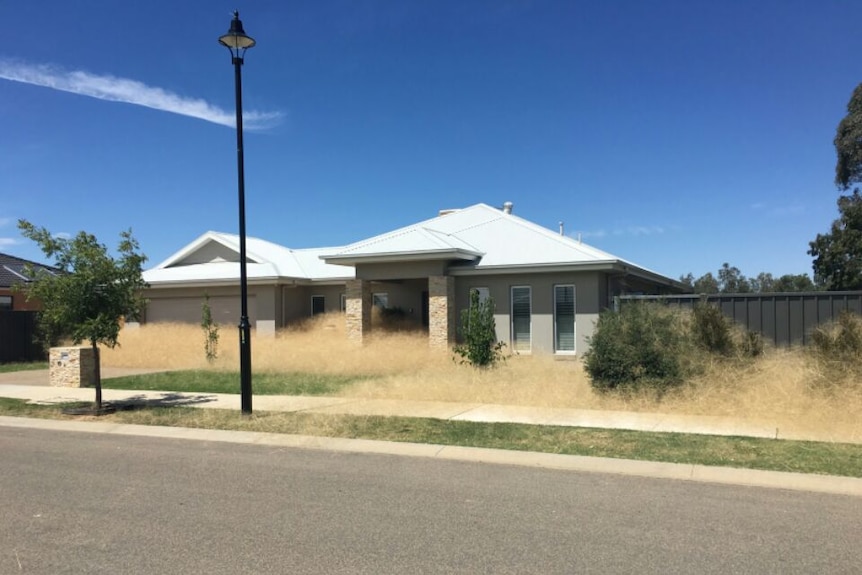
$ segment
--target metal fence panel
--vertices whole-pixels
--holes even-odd
[[[862,315],[862,291],[846,292],[812,292],[796,293],[679,295],[659,296],[618,296],[615,300],[615,309],[619,310],[622,306],[634,301],[653,301],[691,310],[702,299],[720,308],[722,313],[746,329],[762,334],[763,338],[777,346],[784,346],[810,343],[810,333],[817,327],[834,320],[844,311],[849,311]]]

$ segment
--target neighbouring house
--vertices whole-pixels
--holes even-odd
[[[37,311],[41,309],[40,302],[32,300],[27,302],[27,293],[23,290],[32,278],[27,274],[28,265],[37,273],[44,272],[54,274],[59,271],[55,268],[6,254],[0,253],[0,311]]]
[[[319,313],[344,311],[348,338],[360,342],[374,329],[373,308],[396,313],[399,318],[427,331],[431,345],[443,347],[455,342],[459,312],[468,305],[471,289],[493,299],[498,338],[518,353],[543,352],[571,356],[585,351],[599,313],[611,305],[615,295],[681,293],[685,288],[678,282],[514,215],[508,202],[500,209],[481,203],[462,209],[441,211],[439,216],[339,248],[291,249],[261,239],[247,238],[247,269],[249,288],[249,318],[258,334],[268,333]],[[234,235],[209,231],[143,275],[149,286],[145,322],[173,321],[199,323],[205,295],[215,318],[222,325],[239,323],[239,237]]]

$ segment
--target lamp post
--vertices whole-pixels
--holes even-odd
[[[235,72],[236,124],[239,210],[240,260],[241,314],[239,327],[240,349],[241,412],[246,415],[252,413],[251,353],[250,328],[248,313],[248,291],[246,255],[245,204],[242,112],[241,68],[245,51],[255,45],[255,41],[245,34],[238,12],[234,10],[234,15],[227,33],[219,37],[219,42],[230,50]]]

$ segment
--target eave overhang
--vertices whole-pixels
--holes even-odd
[[[474,261],[484,256],[482,252],[460,249],[443,249],[439,250],[405,251],[383,253],[365,254],[337,254],[319,257],[328,264],[347,265],[355,266],[359,264],[382,263],[405,263],[419,261],[446,261],[451,260]]]

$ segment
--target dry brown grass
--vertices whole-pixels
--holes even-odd
[[[862,439],[862,385],[821,386],[822,374],[801,350],[772,350],[754,362],[716,361],[703,374],[683,388],[658,399],[655,395],[607,395],[594,393],[579,361],[561,361],[545,355],[511,357],[501,368],[478,370],[456,364],[449,353],[431,350],[423,333],[379,333],[362,347],[346,341],[343,315],[327,315],[272,337],[253,337],[253,368],[257,371],[379,375],[343,390],[341,395],[370,398],[487,403],[516,405],[728,416],[768,422],[780,428],[849,434]],[[202,330],[196,326],[154,324],[121,333],[121,347],[103,351],[104,365],[123,367],[159,367],[173,369],[206,368]],[[222,326],[218,357],[214,369],[237,369],[237,329]]]

